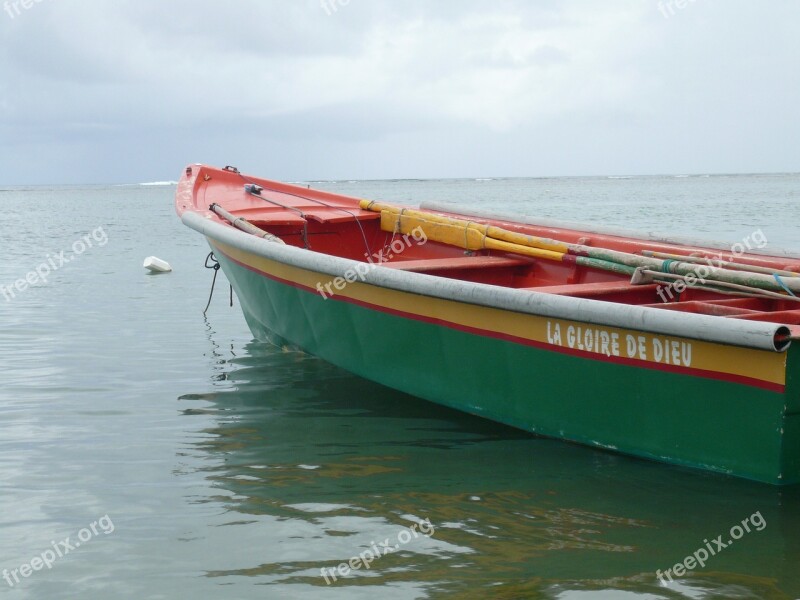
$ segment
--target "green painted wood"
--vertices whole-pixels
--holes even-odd
[[[447,328],[381,312],[335,299],[323,299],[319,294],[268,279],[230,261],[220,251],[216,254],[236,290],[250,328],[257,337],[277,336],[306,351],[347,370],[390,387],[447,406],[536,433],[663,462],[721,472],[773,484],[800,483],[800,419],[785,417],[785,395],[744,385],[572,356]],[[798,381],[792,377],[791,394],[797,394]],[[797,367],[798,357],[791,349],[792,363]]]

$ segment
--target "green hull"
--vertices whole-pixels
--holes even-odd
[[[214,249],[240,300],[247,321],[256,338],[281,339],[351,372],[409,394],[534,433],[678,465],[706,469],[773,484],[787,484],[800,482],[800,414],[786,414],[798,411],[797,377],[788,376],[785,393],[749,385],[575,356],[464,331],[336,299],[326,299],[311,290],[267,277],[230,259],[218,248]],[[789,374],[799,372],[797,348],[791,347],[787,354]]]

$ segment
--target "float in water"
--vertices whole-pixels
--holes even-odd
[[[726,249],[703,243],[675,242],[546,221],[532,222],[433,204],[417,208],[389,205],[243,175],[236,168],[187,167],[177,187],[176,208],[184,224],[205,236],[237,294],[247,323],[256,337],[294,346],[359,375],[421,398],[535,433],[643,458],[734,475],[773,484],[800,483],[800,346],[791,342],[800,336],[800,258],[790,254],[759,254],[761,232]]]

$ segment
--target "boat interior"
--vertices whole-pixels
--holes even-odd
[[[428,229],[404,229],[395,223],[406,209],[397,206],[398,213],[364,209],[357,199],[305,187],[246,177],[231,167],[220,171],[198,166],[193,192],[192,210],[207,211],[212,204],[221,206],[232,215],[280,238],[287,244],[334,256],[379,264],[383,267],[453,279],[531,291],[737,319],[773,322],[790,326],[793,336],[800,333],[800,302],[790,291],[734,290],[702,285],[681,285],[672,280],[646,279],[633,284],[631,275],[585,266],[576,261],[534,257],[502,249],[474,247],[455,239],[426,234]],[[601,248],[628,254],[659,253],[704,264],[722,260],[740,269],[757,268],[761,273],[780,272],[784,278],[800,274],[800,259],[703,248],[507,221],[482,219],[434,211],[437,218],[466,220],[481,225],[489,224],[507,231],[589,248]]]

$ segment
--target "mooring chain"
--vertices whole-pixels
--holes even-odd
[[[205,261],[205,268],[214,270],[214,275],[207,305],[203,312],[205,317],[212,301],[217,275],[221,267],[213,252],[210,252]],[[233,307],[233,292],[232,285],[230,285],[230,306]]]

